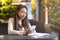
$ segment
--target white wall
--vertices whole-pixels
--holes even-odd
[[[31,3],[29,3],[28,5],[27,3],[28,11],[28,16],[27,14],[28,18],[29,19],[33,19],[32,10]]]

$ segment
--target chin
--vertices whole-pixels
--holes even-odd
[[[21,18],[24,19],[26,17]]]

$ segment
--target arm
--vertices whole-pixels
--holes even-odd
[[[36,26],[35,25],[31,26],[30,22],[29,25],[29,29],[30,29],[32,33],[36,33],[36,29],[35,31]]]
[[[23,35],[24,33],[24,31],[18,31],[13,29],[14,21],[13,17],[12,19],[11,17],[8,21],[8,34],[16,34]]]

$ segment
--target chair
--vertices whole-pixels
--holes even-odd
[[[8,25],[8,23],[0,23],[0,35],[5,35],[9,33],[7,32],[8,30],[7,31]]]

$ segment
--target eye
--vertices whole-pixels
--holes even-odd
[[[25,11],[21,11],[21,13],[26,14],[26,12]]]
[[[24,13],[24,11],[21,11],[21,13]]]

